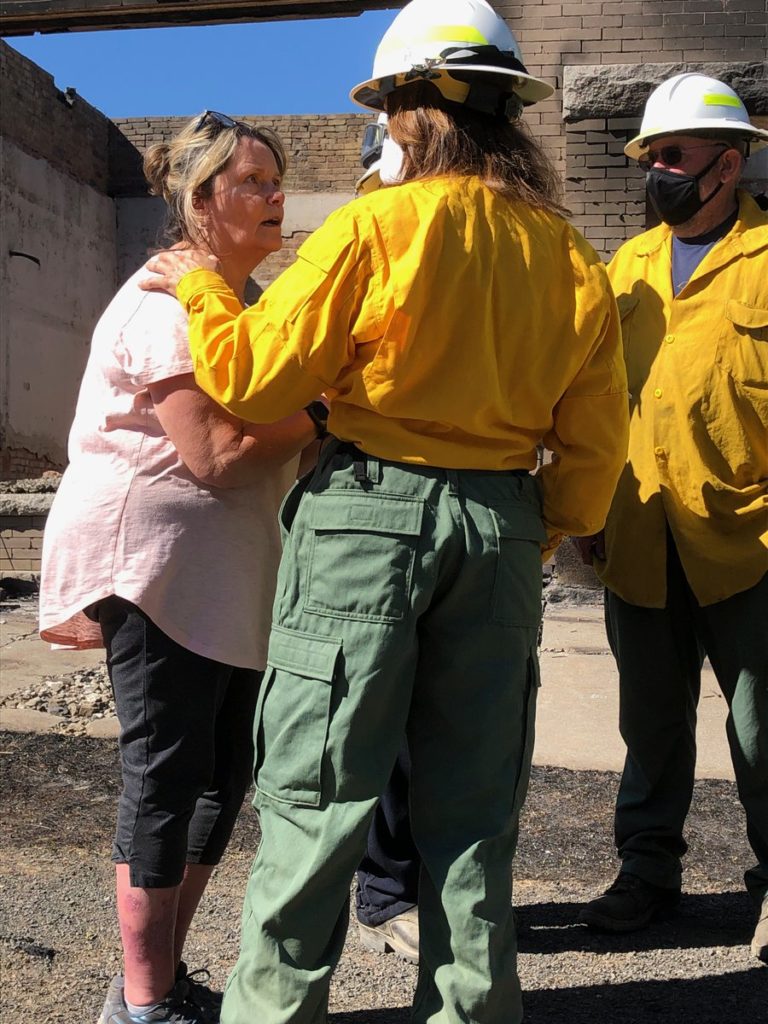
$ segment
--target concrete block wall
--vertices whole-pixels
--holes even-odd
[[[566,173],[567,205],[572,214],[572,220],[605,260],[609,259],[621,243],[645,229],[647,225],[647,207],[644,175],[635,162],[627,159],[623,153],[624,145],[637,131],[639,119],[603,118],[583,121],[569,128],[566,133]]]
[[[116,279],[116,234],[114,204],[109,195],[110,139],[117,131],[107,118],[76,95],[66,95],[56,88],[52,77],[0,41],[0,145],[2,149],[0,211],[0,365],[4,366],[0,388],[0,477],[19,478],[62,466],[66,457],[66,440],[93,327],[115,289]]]

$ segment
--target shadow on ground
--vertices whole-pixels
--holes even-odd
[[[675,912],[644,930],[621,935],[595,932],[577,923],[578,912],[584,904],[549,902],[517,907],[520,952],[546,954],[573,951],[607,954],[690,948],[747,946],[751,939],[755,910],[746,891],[707,894],[686,894]]]
[[[706,977],[694,980],[638,981],[526,992],[524,996],[525,1024],[548,1024],[552,1021],[566,1021],[571,1024],[705,1024],[763,1024],[768,1018],[768,971],[758,966],[753,970],[735,972],[724,976]],[[328,1024],[410,1024],[410,1011],[408,1007],[330,1014]]]
[[[544,1024],[553,1019],[567,1021],[572,1024],[691,1024],[759,1024],[767,1020],[768,990],[768,972],[759,966],[753,970],[691,980],[638,981],[525,993],[526,1024]]]

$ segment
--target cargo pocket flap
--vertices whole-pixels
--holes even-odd
[[[768,327],[768,309],[760,307],[751,306],[734,299],[729,299],[726,306],[726,315],[727,319],[738,326],[748,329],[755,329]]]
[[[547,543],[547,534],[540,516],[532,509],[528,509],[517,506],[497,507],[491,509],[498,533],[500,538],[529,540],[543,543]]]
[[[338,638],[327,638],[312,636],[277,626],[273,626],[270,636],[268,656],[268,664],[276,669],[280,669],[305,678],[321,680],[330,683],[333,679],[337,657],[342,647],[342,640]]]
[[[334,531],[357,530],[373,533],[420,535],[423,515],[423,502],[419,500],[388,499],[377,494],[374,498],[361,497],[351,492],[340,495],[319,495],[314,498],[310,514],[310,524],[313,529]]]

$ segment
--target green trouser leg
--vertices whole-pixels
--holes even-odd
[[[680,888],[682,871],[681,860],[688,848],[682,834],[693,791],[696,752],[695,731],[703,655],[708,655],[729,709],[726,728],[739,794],[746,813],[748,837],[758,863],[744,875],[748,888],[758,902],[768,890],[768,629],[768,576],[749,590],[714,605],[699,607],[688,585],[671,541],[668,559],[668,596],[666,609],[651,609],[630,605],[611,592],[606,592],[606,619],[609,638],[620,672],[620,729],[628,750],[616,804],[615,835],[623,869],[661,887]]]
[[[425,662],[414,697],[408,733],[413,765],[411,802],[413,835],[423,861],[419,892],[420,932],[420,969],[412,1019],[419,1022],[487,1021],[502,1024],[522,1020],[522,1000],[516,972],[516,937],[511,909],[512,883],[511,865],[516,845],[519,813],[527,788],[533,742],[538,676],[534,630],[508,628],[500,648],[492,626],[472,622],[473,645],[461,642],[467,625],[465,603],[471,596],[458,587],[423,623],[420,632],[421,661]],[[492,702],[482,680],[496,680]],[[436,730],[434,708],[440,708],[440,730]]]
[[[422,963],[413,1019],[418,1024],[517,1024],[522,1018],[511,902],[511,864],[530,762],[537,678],[535,640],[540,608],[539,540],[543,537],[536,484],[529,478],[506,474],[452,472],[359,460],[340,452],[319,468],[296,513],[281,566],[268,667],[257,717],[257,794],[263,837],[246,893],[241,954],[225,991],[222,1024],[322,1024],[326,1020],[329,981],[344,942],[350,882],[364,850],[368,826],[407,729],[412,760],[411,826],[423,860],[424,883],[420,905]]]

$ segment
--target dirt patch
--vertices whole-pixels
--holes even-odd
[[[741,873],[754,860],[745,840],[743,815],[733,784],[708,780],[697,784],[689,822],[685,897],[677,916],[636,935],[612,938],[594,935],[575,923],[579,905],[609,883],[616,869],[611,842],[611,818],[617,775],[535,767],[517,857],[515,898],[520,924],[520,973],[526,993],[526,1024],[724,1024],[766,1021],[768,972],[748,955],[753,911],[741,887]],[[114,916],[110,844],[120,779],[116,743],[76,736],[0,733],[0,780],[6,812],[0,823],[3,850],[0,941],[3,985],[1,1017],[16,1024],[70,1024],[96,1020],[110,976],[119,970],[119,942]],[[236,957],[242,894],[259,835],[257,815],[246,805],[240,817],[226,860],[216,873],[196,921],[188,950],[191,967],[206,965],[221,986]],[[362,950],[353,927],[332,987],[331,1024],[406,1024],[416,975],[412,965]]]

